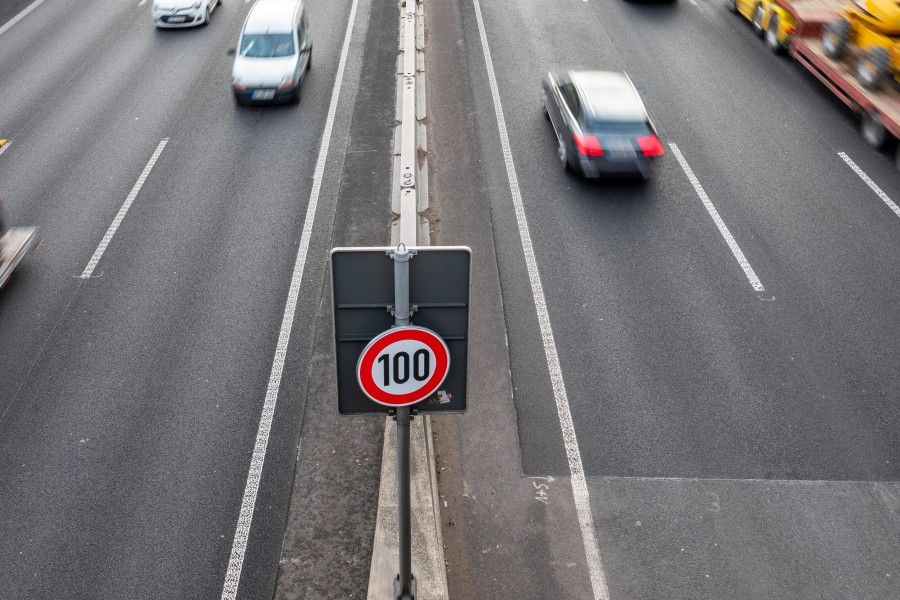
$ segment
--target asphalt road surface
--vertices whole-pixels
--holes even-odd
[[[332,150],[317,195],[312,194],[315,168],[324,135],[352,2],[311,3],[309,10],[315,60],[298,105],[268,108],[236,108],[230,89],[230,56],[250,4],[233,0],[216,9],[209,27],[161,32],[153,27],[148,3],[106,0],[78,3],[47,0],[0,36],[0,137],[12,140],[1,157],[0,192],[12,222],[39,226],[43,243],[15,275],[0,297],[0,397],[0,579],[3,598],[215,598],[222,592],[309,201],[318,201],[294,319],[267,454],[240,579],[241,598],[273,596],[305,398],[304,394],[353,101],[357,91],[365,17],[356,22],[330,139]],[[134,200],[88,278],[81,277],[124,203]],[[4,23],[27,6],[4,4]]]
[[[793,61],[770,54],[748,25],[715,0],[644,4],[614,0],[426,2],[432,243],[469,245],[474,249],[469,412],[434,419],[450,598],[779,599],[900,598],[900,318],[900,219],[844,159],[845,155],[894,202],[900,201],[900,177],[889,158],[863,144],[854,117]],[[0,6],[0,27],[29,6],[35,9],[0,35],[0,137],[13,141],[0,156],[0,193],[11,222],[39,227],[43,241],[0,294],[0,593],[3,598],[219,598],[223,591],[265,401],[277,401],[238,587],[240,598],[359,597],[364,593],[374,516],[381,421],[338,418],[332,399],[326,257],[330,246],[386,244],[397,4],[380,1],[309,2],[315,61],[298,106],[236,108],[229,90],[230,56],[250,2],[226,0],[206,28],[156,31],[146,1],[16,2]],[[558,167],[553,130],[541,114],[539,80],[547,71],[572,67],[628,71],[644,98],[667,151],[652,182],[584,182]],[[267,394],[292,282],[299,284],[280,387]],[[330,142],[320,182],[315,169],[325,140]],[[534,281],[539,280],[547,310],[536,308]],[[336,78],[349,24],[346,71]],[[279,581],[279,560],[291,560],[292,570]],[[535,263],[526,263],[523,242],[533,245]],[[330,121],[332,92],[343,85]],[[317,203],[306,239],[309,202]]]
[[[900,596],[900,485],[900,343],[899,218],[838,153],[844,153],[896,203],[900,180],[890,158],[867,147],[856,132],[856,119],[796,63],[770,54],[745,21],[729,13],[721,2],[640,3],[611,0],[476,3],[470,0],[429,23],[431,30],[454,27],[460,50],[453,56],[472,96],[460,110],[445,109],[473,134],[464,152],[492,222],[512,376],[512,403],[495,417],[494,426],[516,419],[519,451],[483,467],[488,455],[478,442],[486,429],[474,421],[438,422],[438,450],[448,457],[442,483],[455,500],[443,518],[451,552],[450,597],[599,597],[622,598],[888,598]],[[548,70],[594,68],[629,72],[645,101],[667,151],[652,182],[586,182],[563,171],[556,159],[556,137],[541,111],[539,81]],[[511,187],[519,191],[552,332],[550,343],[541,331]],[[529,500],[531,509],[496,502],[490,495],[502,470]],[[559,514],[586,497],[590,514],[560,531]],[[573,453],[585,476],[585,493],[573,492],[569,477]],[[582,541],[598,555],[570,562],[570,547]],[[554,389],[547,355],[558,355],[560,384]],[[452,91],[433,73],[431,99]],[[514,548],[504,547],[510,529],[522,532]],[[500,101],[506,134],[499,128],[495,100]],[[570,414],[572,427],[560,427],[561,412]],[[511,186],[507,159],[512,161],[517,186]],[[725,238],[711,211],[728,227]],[[436,130],[443,114],[433,110]]]

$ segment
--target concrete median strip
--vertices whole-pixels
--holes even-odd
[[[433,447],[431,440],[430,416],[414,418],[411,427],[411,456],[412,562],[417,588],[416,600],[438,600],[448,598],[438,507],[436,503],[437,485]],[[393,600],[394,580],[397,574],[398,542],[396,460],[396,427],[390,418],[386,422],[378,508],[368,592],[369,600]]]
[[[413,238],[418,246],[429,246],[429,223],[418,213],[427,207],[427,163],[418,159],[428,151],[424,125],[418,122],[425,118],[427,111],[424,94],[424,4],[401,4],[400,37],[401,58],[398,62],[397,111],[399,122],[396,136],[394,180],[392,185],[393,211],[401,216],[392,224],[391,245]],[[419,416],[411,422],[410,472],[412,547],[412,571],[415,579],[417,600],[445,600],[448,596],[440,519],[435,461],[429,416]],[[368,591],[368,600],[394,600],[394,582],[398,572],[399,545],[396,466],[396,426],[392,419],[386,419],[379,498]]]

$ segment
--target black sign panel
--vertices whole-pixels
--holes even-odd
[[[334,248],[331,253],[331,264],[339,413],[344,414],[391,413],[392,409],[372,401],[360,390],[356,372],[358,359],[370,340],[394,325],[395,320],[388,308],[394,306],[394,262],[388,253],[392,248]],[[409,261],[409,304],[414,311],[410,318],[410,324],[431,329],[445,341],[450,350],[450,371],[444,383],[436,394],[412,406],[413,412],[460,412],[466,409],[468,323],[471,270],[471,250],[466,247],[419,247]]]

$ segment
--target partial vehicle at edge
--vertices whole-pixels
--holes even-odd
[[[215,8],[222,4],[222,0],[153,0],[151,9],[155,25],[159,28],[183,28],[209,24],[211,14]]]

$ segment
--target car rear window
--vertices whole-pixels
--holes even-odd
[[[586,119],[583,128],[592,132],[612,134],[626,134],[643,135],[651,132],[648,122],[638,121],[604,120],[598,119]]]
[[[246,34],[242,37],[239,55],[243,57],[257,58],[286,57],[294,54],[294,45],[293,36],[289,33],[283,34]]]

